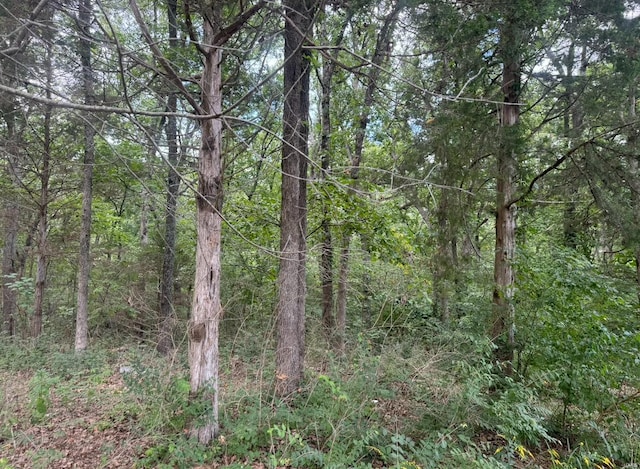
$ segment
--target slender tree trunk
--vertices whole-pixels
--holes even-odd
[[[339,271],[338,278],[337,306],[336,319],[335,349],[340,355],[344,355],[345,351],[346,327],[347,296],[349,259],[350,251],[349,247],[350,243],[350,237],[344,237],[340,253]]]
[[[18,271],[18,244],[19,218],[20,211],[18,202],[14,197],[10,197],[5,203],[3,217],[4,239],[2,269],[2,290],[3,322],[2,331],[11,336],[15,335],[16,331],[17,293],[10,285],[16,278]],[[3,109],[4,118],[7,128],[7,138],[6,149],[9,156],[6,165],[7,176],[13,187],[17,187],[18,179],[18,158],[19,146],[17,141],[18,137],[15,126],[15,115],[14,106],[8,106],[7,110]]]
[[[177,201],[180,184],[180,178],[177,171],[178,159],[177,124],[177,119],[175,115],[167,116],[166,132],[168,147],[168,165],[164,247],[161,288],[160,295],[160,313],[161,323],[157,351],[165,355],[173,349],[173,330],[175,321],[174,298],[174,283],[176,239],[176,221]],[[177,48],[177,0],[167,0],[167,7],[169,30],[169,43],[172,48]],[[174,114],[177,110],[177,93],[171,92],[168,97],[167,104],[167,111]]]
[[[501,32],[501,48],[503,63],[502,89],[505,103],[500,108],[501,126],[501,138],[497,161],[496,235],[495,244],[493,310],[493,318],[491,330],[491,336],[497,348],[495,354],[498,361],[505,364],[505,373],[511,374],[515,339],[514,330],[515,310],[513,302],[515,276],[513,263],[515,258],[516,244],[516,207],[513,203],[516,185],[516,155],[519,147],[520,133],[519,127],[520,69],[520,45],[517,35],[517,25],[507,18]]]
[[[11,284],[16,278],[17,273],[18,253],[17,241],[19,226],[19,207],[16,201],[8,201],[4,211],[4,244],[3,248],[2,279],[3,332],[11,336],[15,335],[16,331],[16,326],[15,317],[17,310],[17,292],[11,288]]]
[[[278,281],[276,370],[276,393],[284,398],[297,390],[303,378],[305,342],[306,256],[306,189],[308,142],[309,94],[309,62],[307,53],[301,48],[305,39],[304,35],[310,33],[315,9],[315,0],[286,0],[285,5],[285,44],[284,89],[285,97],[283,117],[281,232],[280,250],[281,254]]]
[[[329,213],[326,203],[323,208],[323,217],[321,225],[322,233],[322,239],[320,269],[320,277],[322,289],[322,324],[326,336],[329,341],[334,330],[333,265],[333,247]],[[331,141],[331,93],[333,72],[335,68],[335,61],[323,59],[321,113],[321,123],[322,127],[320,144],[321,162],[321,178],[325,180],[330,169]]]
[[[323,218],[321,223],[322,237],[320,268],[320,277],[322,288],[322,321],[324,332],[329,342],[336,342],[332,336],[336,333],[334,311],[334,276],[333,271],[334,267],[333,240],[331,229],[331,218],[327,204],[332,202],[330,201],[323,206]],[[332,133],[331,110],[332,88],[336,64],[335,56],[337,55],[337,50],[327,52],[330,57],[323,59],[322,70],[321,89],[322,93],[321,100],[321,135],[320,144],[321,166],[321,175],[322,181],[326,179],[331,170]],[[343,22],[334,44],[337,47],[341,45],[348,24],[352,16],[350,9]],[[330,34],[326,30],[321,33],[326,37]]]
[[[629,159],[630,175],[629,179],[632,193],[633,213],[633,219],[636,230],[640,225],[640,166],[637,158],[633,156]],[[637,117],[637,111],[636,106],[638,81],[640,77],[634,76],[631,81],[629,91],[629,111],[628,122],[634,122]],[[636,273],[637,295],[640,303],[640,241],[638,241],[637,236],[632,236],[632,241],[636,266]],[[630,149],[629,155],[635,155],[637,151],[638,141],[638,131],[631,127],[630,132],[627,138],[627,143]]]
[[[206,416],[203,422],[193,425],[190,431],[191,436],[204,444],[208,444],[219,432],[218,410],[219,402],[219,326],[223,311],[220,294],[221,290],[221,257],[223,189],[222,122],[219,118],[212,118],[203,121],[201,126],[202,140],[199,157],[199,181],[197,198],[197,230],[196,265],[192,311],[189,327],[189,361],[191,373],[191,395],[208,400],[211,405],[211,414]],[[204,68],[201,82],[202,112],[212,115],[220,115],[222,111],[222,49],[215,45],[214,38],[221,25],[221,4],[216,4],[203,10],[204,24]]]
[[[31,333],[32,337],[37,337],[42,333],[43,321],[43,304],[47,271],[47,266],[48,258],[47,254],[49,190],[51,145],[51,124],[52,108],[48,105],[45,109],[43,128],[43,156],[42,167],[40,175],[40,198],[38,206],[38,221],[37,262],[35,288],[34,295],[34,311],[31,326]],[[47,80],[49,85],[51,81],[51,69],[50,50],[48,50],[46,62],[47,72]],[[50,86],[47,87],[47,97],[50,98]]]
[[[321,249],[320,272],[322,295],[322,322],[324,333],[328,340],[331,340],[331,335],[335,329],[334,322],[333,265],[333,247],[331,230],[327,212],[325,212],[321,227],[323,236]]]
[[[588,61],[586,54],[587,47],[582,45],[579,74],[574,77],[574,71],[576,59],[576,41],[572,40],[565,62],[565,71],[560,67],[559,73],[565,74],[566,86],[566,108],[564,112],[564,133],[574,147],[578,144],[578,140],[582,133],[584,114],[580,97],[581,92],[580,87],[582,80],[586,75]],[[577,218],[577,204],[578,190],[575,183],[571,181],[567,184],[569,192],[569,200],[564,210],[563,231],[564,245],[569,248],[578,249],[578,240],[579,226]],[[569,27],[572,32],[577,26],[576,17],[572,16]]]
[[[19,262],[18,241],[20,210],[18,200],[14,197],[10,196],[5,198],[2,216],[3,237],[2,276],[0,280],[2,287],[2,332],[12,336],[16,334],[17,292],[11,288],[11,283],[17,279]],[[7,156],[5,166],[7,180],[10,182],[12,188],[17,188],[20,180],[20,153],[19,134],[16,123],[19,107],[14,97],[8,96],[0,96],[0,112],[6,125],[6,134],[5,149]],[[3,83],[7,82],[10,86],[14,84],[17,70],[16,63],[11,61],[4,63],[4,58],[0,58],[0,79]]]
[[[83,193],[82,213],[79,256],[77,305],[75,347],[76,353],[85,350],[88,345],[88,313],[90,266],[90,246],[92,215],[92,205],[93,173],[95,157],[95,129],[91,118],[87,118],[84,125],[84,134]],[[79,52],[82,69],[82,76],[85,99],[85,104],[95,105],[93,70],[91,60],[91,40],[92,0],[80,0],[78,19],[80,30]]]

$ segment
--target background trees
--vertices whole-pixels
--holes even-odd
[[[31,350],[18,339],[30,335],[69,346],[76,311],[76,351],[105,345],[104,339],[152,344],[171,365],[164,375],[175,411],[172,429],[188,427],[195,441],[211,445],[224,427],[238,457],[290,457],[302,466],[443,462],[481,460],[498,467],[544,443],[564,451],[563,462],[573,461],[574,448],[563,442],[587,438],[587,421],[606,442],[594,443],[595,458],[632,462],[631,429],[637,420],[638,189],[637,133],[638,7],[634,2],[455,2],[444,0],[405,2],[165,2],[8,3],[0,11],[0,128],[3,273],[3,328],[8,350]],[[237,404],[227,386],[244,373],[252,405]],[[449,441],[461,454],[418,441]],[[401,402],[412,403],[405,421],[389,421],[402,415]],[[129,386],[149,386],[140,373]],[[83,233],[83,249],[76,247],[77,233]]]

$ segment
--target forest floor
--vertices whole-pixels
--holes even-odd
[[[126,385],[118,369],[111,374],[98,379],[88,379],[83,387],[75,379],[72,386],[49,386],[57,383],[38,383],[40,378],[33,372],[14,372],[0,371],[0,398],[0,417],[10,425],[10,438],[0,434],[0,469],[9,468],[42,469],[49,468],[64,469],[133,468],[147,449],[154,446],[154,437],[140,435],[134,417],[121,412],[121,402],[126,392]],[[400,400],[385,402],[386,411],[406,417],[411,411]],[[197,466],[193,469],[217,469],[238,462],[237,458],[223,456],[218,463]],[[555,467],[545,452],[537,455],[537,465],[517,464],[517,467]],[[497,436],[489,432],[477,437],[490,444]],[[267,469],[267,464],[253,462],[249,467],[256,469]],[[275,469],[283,469],[291,466],[280,466]]]
[[[34,381],[34,373],[22,372],[17,373],[0,372],[1,391],[4,398],[2,411],[11,424],[11,440],[0,442],[0,454],[10,466],[17,468],[71,468],[84,469],[132,467],[141,454],[150,444],[148,438],[136,436],[131,424],[126,418],[118,417],[113,411],[119,400],[124,388],[122,377],[116,372],[100,383],[88,382],[86,388],[78,387],[76,382],[73,390],[66,387],[48,390],[47,395],[34,393],[28,384]]]
[[[30,354],[0,357],[6,366],[0,366],[0,469],[79,469],[151,467],[213,469],[232,466],[256,469],[296,467],[285,459],[272,458],[290,450],[304,440],[321,452],[335,451],[330,443],[322,443],[312,435],[302,436],[296,431],[283,430],[282,424],[268,424],[267,428],[257,429],[258,414],[275,414],[279,411],[266,395],[270,386],[259,389],[268,379],[264,363],[233,358],[223,363],[222,395],[228,419],[238,423],[235,433],[245,432],[244,442],[253,441],[251,449],[236,454],[221,438],[208,453],[194,453],[192,448],[184,445],[185,404],[188,394],[188,382],[185,378],[186,363],[159,357],[152,348],[122,347],[89,353],[78,363],[73,352],[40,351],[36,361]],[[375,395],[381,389],[365,382],[360,397],[348,381],[333,381],[319,368],[308,372],[315,377],[316,391],[310,389],[309,400],[314,392],[321,392],[323,404],[316,408],[310,400],[304,410],[312,419],[329,419],[336,435],[348,428],[343,426],[358,413],[375,412],[384,428],[390,428],[401,436],[416,426],[425,411],[424,404],[415,399],[416,385],[410,381],[396,380],[387,383],[388,395]],[[468,452],[456,438],[454,432],[467,427],[463,425],[440,434],[432,444],[435,451],[458,451],[457,457],[466,464],[416,464],[409,458],[402,464],[385,464],[374,454],[368,467],[422,468],[504,467],[491,465],[494,456],[507,449],[508,444],[498,432],[487,430],[479,431],[464,443],[473,449]],[[562,446],[535,448],[517,447],[506,467],[537,468],[574,467],[555,463],[552,454],[563,453]],[[428,378],[420,393],[429,395],[434,408],[444,408],[458,390],[443,382],[438,384],[438,372],[433,362],[415,371]],[[362,444],[365,449],[382,454],[383,446],[373,440]],[[197,463],[175,464],[176,460],[194,461],[199,458],[208,464]],[[475,458],[486,459],[484,464],[476,466]],[[376,429],[368,437],[381,436]],[[399,369],[389,368],[388,373],[397,373]],[[251,409],[257,401],[260,410]],[[259,436],[269,435],[265,443]],[[285,433],[275,438],[280,428]],[[167,464],[167,455],[174,457]]]
[[[158,444],[158,436],[141,430],[140,419],[130,402],[135,393],[124,379],[127,373],[133,373],[130,366],[111,362],[107,368],[95,368],[80,376],[76,373],[71,373],[65,378],[46,373],[30,371],[0,370],[0,469],[97,469],[136,468],[146,451]],[[244,467],[255,469],[267,469],[267,464],[253,461],[246,465],[234,455],[219,455],[216,462],[205,465],[194,465],[191,469],[214,469],[240,464]],[[225,377],[225,382],[246,385],[246,374],[241,371]],[[174,374],[169,363],[167,376]],[[279,466],[275,469],[283,469],[288,466]],[[151,467],[147,464],[139,467]]]
[[[9,425],[10,429],[0,436],[0,469],[10,468],[39,469],[98,469],[133,468],[147,450],[155,445],[157,439],[153,436],[141,434],[135,415],[127,415],[126,406],[122,406],[123,397],[128,393],[120,369],[114,369],[112,374],[90,377],[83,385],[74,379],[72,387],[55,382],[41,382],[36,373],[23,371],[17,372],[0,371],[0,421]],[[194,467],[194,469],[216,469],[238,461],[232,457],[222,457],[218,463]],[[251,463],[252,469],[266,469],[266,465],[262,463]]]

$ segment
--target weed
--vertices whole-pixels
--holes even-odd
[[[29,390],[31,418],[32,423],[41,423],[45,418],[51,404],[51,389],[55,384],[59,382],[59,379],[51,376],[46,372],[40,369],[33,377],[30,382],[30,392]]]

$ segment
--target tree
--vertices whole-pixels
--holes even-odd
[[[40,196],[37,204],[38,214],[37,259],[34,299],[34,308],[31,327],[31,337],[37,337],[42,333],[43,321],[43,306],[47,273],[48,255],[48,232],[49,228],[48,211],[50,200],[50,187],[52,140],[51,132],[52,106],[46,105],[44,111],[42,146],[42,166],[40,170]],[[51,97],[50,89],[52,80],[51,47],[47,45],[45,63],[47,86],[47,98]]]
[[[18,241],[20,214],[19,203],[14,196],[10,196],[3,200],[2,215],[3,237],[4,243],[2,261],[2,331],[12,336],[16,333],[17,292],[10,286],[19,274],[19,248]],[[2,41],[0,45],[2,49],[0,56],[0,83],[11,87],[16,86],[18,79],[18,65],[21,53],[27,45],[31,37],[27,26],[19,26],[18,18],[28,17],[30,4],[19,7],[18,2],[7,4],[13,13],[10,17],[3,10],[0,17],[4,20],[1,25]],[[6,156],[2,169],[5,174],[6,182],[10,189],[6,193],[17,189],[18,182],[21,178],[20,162],[21,150],[20,137],[21,139],[19,105],[16,97],[4,92],[0,96],[0,112],[6,128],[3,145]]]
[[[320,268],[320,275],[322,294],[322,323],[327,339],[331,342],[335,332],[333,270],[334,263],[333,244],[331,229],[332,220],[327,206],[333,202],[329,200],[323,204],[323,215],[321,223],[322,237]],[[338,56],[337,49],[326,51],[322,63],[322,74],[320,79],[321,93],[321,130],[319,151],[321,156],[321,179],[327,181],[331,169],[332,137],[331,103],[333,82],[337,65],[336,61]],[[333,44],[336,48],[341,45],[346,30],[352,15],[352,10],[349,10],[341,22]],[[326,20],[322,24],[325,30],[320,34],[325,37],[330,36]],[[326,13],[326,5],[322,5],[323,13]]]
[[[202,56],[203,68],[200,84],[201,104],[197,103],[183,85],[175,69],[154,43],[135,0],[129,2],[137,21],[154,56],[161,64],[167,80],[173,84],[201,117],[201,141],[198,166],[198,186],[196,195],[197,217],[197,232],[194,289],[191,316],[188,327],[190,378],[191,395],[210,403],[211,409],[200,420],[192,423],[190,435],[203,444],[208,444],[219,432],[218,410],[219,404],[219,327],[223,312],[221,300],[223,178],[222,128],[222,79],[223,73],[222,46],[255,14],[262,8],[262,1],[236,15],[227,26],[223,27],[225,18],[223,4],[216,2],[207,2],[200,5],[199,13],[202,18],[203,37],[197,40],[188,3],[185,4],[185,20],[190,38]]]
[[[78,282],[75,346],[76,352],[80,352],[88,348],[88,319],[89,297],[89,283],[91,262],[90,256],[93,188],[93,176],[95,157],[95,138],[96,132],[93,121],[89,115],[84,121],[84,151],[82,191],[83,195],[79,255],[78,260]],[[78,15],[79,38],[78,53],[80,57],[82,77],[82,83],[85,105],[90,106],[95,105],[94,82],[91,47],[92,43],[91,25],[93,20],[92,5],[92,0],[80,0]]]
[[[178,134],[176,113],[177,109],[178,93],[174,90],[169,93],[167,99],[167,110],[170,114],[166,119],[166,135],[168,147],[167,156],[167,184],[165,222],[164,249],[160,295],[160,310],[161,324],[157,349],[160,353],[167,354],[173,347],[173,340],[172,336],[173,324],[175,320],[174,302],[174,277],[176,253],[176,218],[177,202],[180,186],[180,176],[178,172]],[[170,47],[175,50],[178,46],[177,7],[177,0],[167,0],[167,12],[169,43]]]
[[[307,177],[309,101],[309,80],[310,72],[309,51],[304,49],[305,41],[310,34],[317,7],[315,0],[288,0],[284,2],[285,11],[284,76],[284,92],[281,209],[280,266],[278,280],[276,373],[276,393],[284,398],[294,393],[303,379],[305,344],[306,252],[307,208]]]
[[[516,206],[512,202],[516,189],[516,163],[521,143],[521,137],[519,125],[520,115],[521,77],[521,68],[523,40],[523,31],[515,16],[519,5],[514,5],[508,8],[500,32],[500,43],[499,48],[502,65],[502,93],[505,101],[500,107],[500,143],[497,154],[495,243],[493,310],[491,337],[497,344],[496,356],[510,366],[515,343],[514,330],[514,307],[513,302],[515,275],[514,266],[516,243]]]

